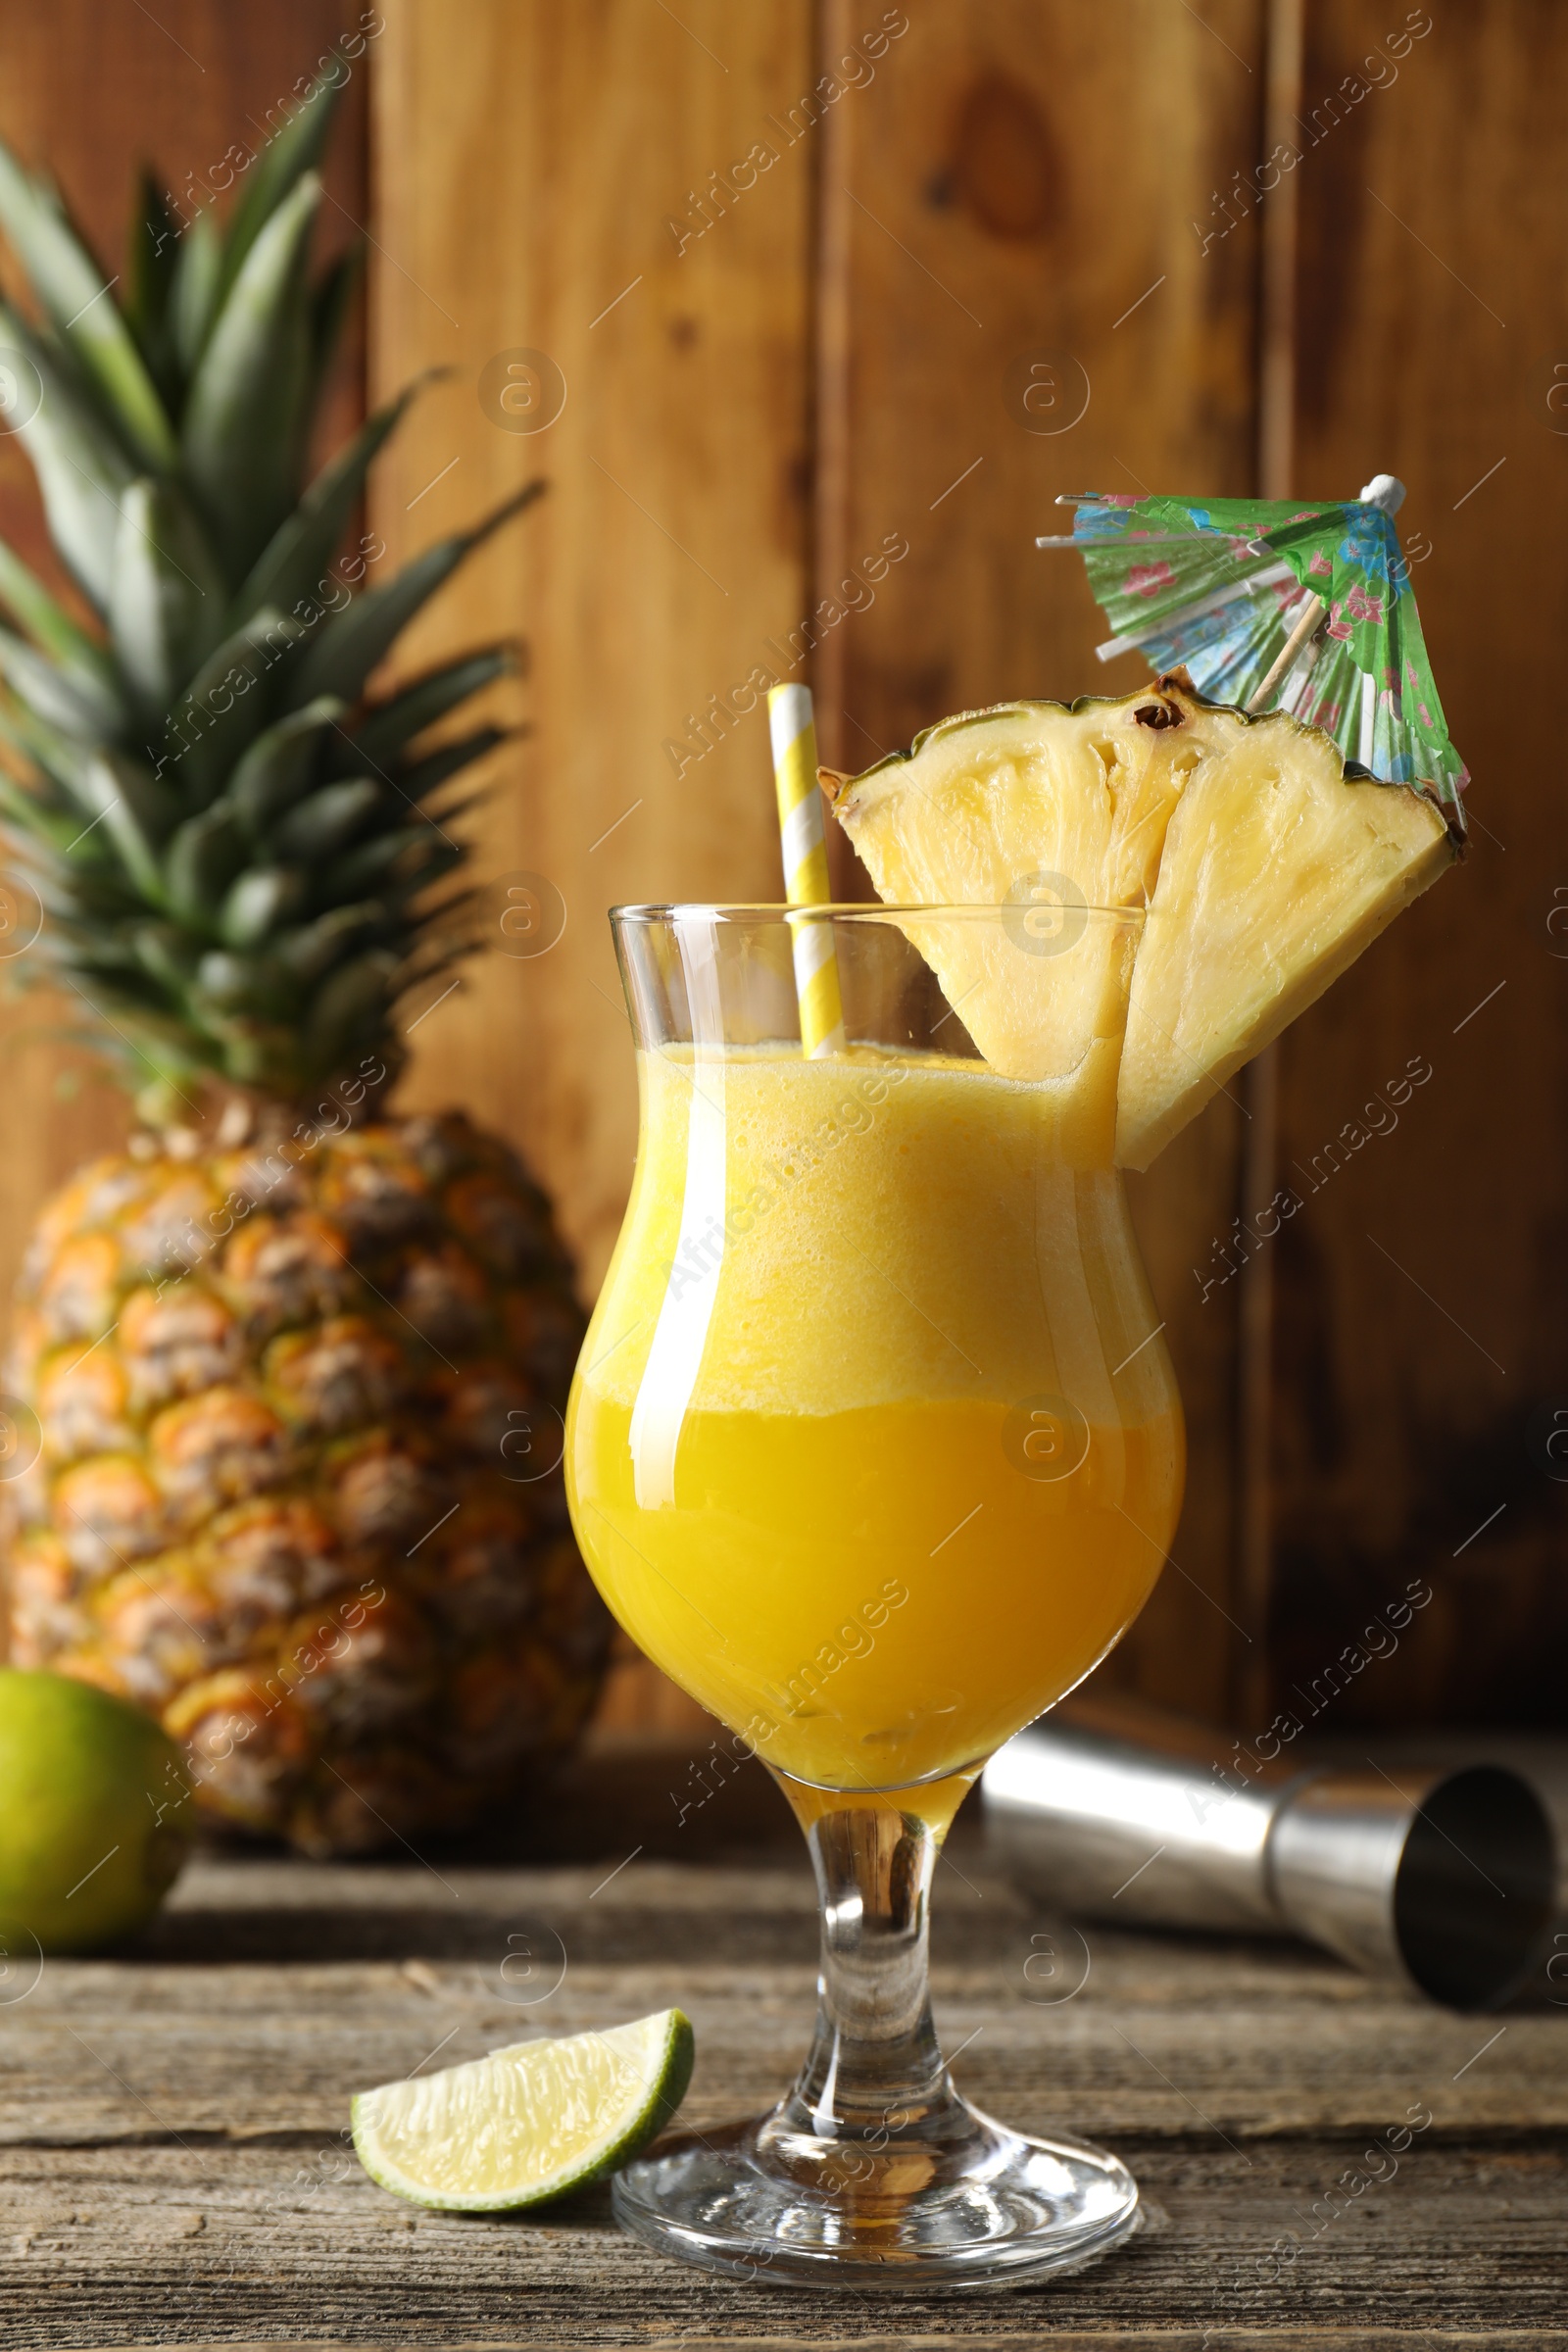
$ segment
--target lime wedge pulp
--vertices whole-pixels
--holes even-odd
[[[503,2047],[484,2058],[360,2093],[352,2102],[353,2139],[361,2162],[378,2185],[423,2206],[466,2212],[515,2211],[558,2198],[618,2168],[673,2117],[689,2085],[694,2054],[693,2029],[681,2011],[670,2009],[615,2028]]]

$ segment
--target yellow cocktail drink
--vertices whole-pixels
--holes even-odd
[[[1084,1676],[1136,1615],[1160,1570],[1180,1500],[1184,1451],[1179,1403],[1113,1172],[1069,1165],[1053,1089],[1000,1077],[978,1061],[862,1048],[809,1062],[795,1049],[727,1049],[722,1060],[677,1045],[641,1054],[643,1126],[632,1200],[579,1366],[567,1427],[566,1468],[574,1522],[592,1573],[614,1614],[655,1661],[791,1778],[840,1790],[902,1788],[972,1766]]]

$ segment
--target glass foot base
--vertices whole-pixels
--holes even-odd
[[[1081,2142],[1026,2137],[954,2099],[935,2136],[882,2135],[878,2151],[852,2140],[825,2140],[795,2128],[787,2104],[771,2117],[704,2135],[684,2132],[613,2179],[613,2208],[623,2227],[655,2248],[705,2268],[764,2283],[949,2292],[996,2290],[1096,2262],[1138,2227],[1138,2189],[1133,2178],[1113,2156]]]

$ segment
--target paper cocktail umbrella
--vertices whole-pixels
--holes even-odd
[[[1378,475],[1353,503],[1091,495],[1057,502],[1076,507],[1071,537],[1040,539],[1037,545],[1079,549],[1095,595],[1116,634],[1097,649],[1102,661],[1137,649],[1159,673],[1183,666],[1204,696],[1253,711],[1278,708],[1324,731],[1355,767],[1385,781],[1428,786],[1460,829],[1466,769],[1447,734],[1393,516],[1404,491],[1393,476]]]

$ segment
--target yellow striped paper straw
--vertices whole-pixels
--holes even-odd
[[[831,893],[823,830],[811,691],[802,685],[782,684],[768,689],[767,702],[787,900],[791,906],[829,905]],[[808,1058],[842,1051],[845,1043],[839,974],[830,922],[793,924],[793,954],[803,1049]]]

